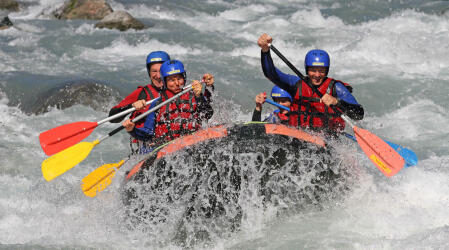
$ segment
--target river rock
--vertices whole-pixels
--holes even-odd
[[[130,29],[141,30],[146,28],[146,26],[141,22],[137,20],[128,13],[129,12],[123,11],[114,11],[105,17],[99,22],[95,25],[96,28],[100,28],[117,29],[121,31],[124,31]]]
[[[74,105],[79,104],[90,107],[98,111],[108,111],[112,103],[117,103],[120,98],[119,90],[101,83],[87,80],[80,80],[80,81],[65,83],[49,90],[39,95],[35,103],[27,113],[41,114],[49,111],[53,107],[60,109],[65,109]]]
[[[111,6],[104,0],[71,0],[66,2],[63,6],[54,13],[55,17],[59,19],[83,19],[100,20],[109,14],[113,12]]]
[[[16,1],[12,0],[0,0],[0,9],[5,9],[9,11],[19,11],[19,5]]]
[[[12,25],[13,27],[13,24],[8,17],[7,15],[0,23],[0,30],[3,30],[11,27]]]

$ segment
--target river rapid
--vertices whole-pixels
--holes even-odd
[[[331,57],[330,76],[350,83],[354,88],[353,94],[365,109],[365,118],[358,124],[379,136],[414,150],[420,159],[417,166],[406,168],[392,178],[385,178],[355,145],[346,145],[347,158],[356,159],[357,181],[343,198],[320,209],[307,209],[299,213],[279,218],[273,210],[255,210],[244,219],[240,230],[196,248],[235,249],[449,249],[449,70],[449,1],[311,0],[252,0],[240,1],[226,0],[158,1],[120,0],[108,1],[114,10],[124,10],[151,27],[141,31],[121,31],[94,28],[95,21],[77,20],[55,20],[49,14],[63,3],[58,0],[23,0],[22,10],[8,14],[15,27],[0,32],[0,249],[128,249],[181,248],[167,236],[154,242],[143,233],[123,226],[123,208],[120,198],[120,185],[126,171],[119,171],[112,184],[96,198],[85,197],[79,187],[81,178],[103,164],[117,162],[129,154],[127,133],[117,134],[96,147],[85,161],[52,182],[43,180],[40,163],[46,158],[40,147],[38,137],[41,132],[60,125],[77,121],[98,121],[107,116],[107,111],[118,101],[103,102],[100,108],[79,104],[63,110],[52,108],[46,113],[34,114],[27,111],[36,104],[41,93],[61,84],[76,81],[95,81],[109,86],[122,96],[148,81],[145,65],[146,54],[155,50],[163,50],[186,65],[188,80],[199,79],[206,72],[215,74],[216,84],[213,124],[248,121],[251,117],[255,95],[264,91],[269,92],[273,84],[263,76],[260,64],[260,49],[255,41],[264,32],[274,37],[273,43],[302,73],[304,56],[309,49],[319,48],[327,50]],[[96,129],[85,141],[91,141],[110,132],[117,124],[105,124]],[[275,65],[284,72],[293,74],[283,62],[273,54]],[[266,104],[264,113],[274,109]],[[123,169],[133,166],[131,161]]]

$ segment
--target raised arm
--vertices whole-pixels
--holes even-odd
[[[300,80],[299,76],[286,74],[279,70],[275,67],[271,56],[268,44],[272,42],[272,38],[266,34],[262,34],[258,40],[258,45],[262,48],[261,55],[261,64],[264,75],[272,82],[289,93],[293,97],[296,93],[296,83]]]

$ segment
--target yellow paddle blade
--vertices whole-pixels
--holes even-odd
[[[120,162],[116,163],[106,164],[101,166],[82,179],[81,188],[86,196],[91,197],[95,197],[98,191],[99,193],[112,183],[112,179],[115,175],[116,171],[123,165],[125,161],[121,160]]]
[[[99,140],[92,142],[83,142],[79,143],[60,152],[48,158],[42,162],[42,170],[43,176],[48,182],[55,178],[69,170],[85,159],[89,154],[93,147],[99,143]]]

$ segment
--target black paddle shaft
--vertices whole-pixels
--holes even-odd
[[[111,136],[112,136],[126,127],[122,126],[119,126],[121,127],[118,127],[112,131],[108,133],[109,138]]]
[[[289,62],[289,60],[284,57],[281,52],[276,49],[272,44],[270,44],[270,48],[295,72],[303,81],[304,79],[304,77],[298,69],[293,65]],[[321,99],[323,97],[323,94],[320,92],[319,91],[316,86],[312,84],[308,81],[304,81]],[[346,116],[341,110],[342,114],[341,117],[352,126],[353,126],[349,120]],[[337,112],[336,108],[332,106],[328,106],[335,112]]]
[[[277,50],[275,46],[271,44],[270,47],[278,57],[282,59],[290,68],[291,69],[292,69],[303,81],[305,77],[302,74],[294,65],[292,65],[288,59],[284,57],[282,53],[278,50]],[[318,90],[315,85],[309,84],[311,83],[307,81],[304,81],[320,98],[324,95],[320,92]]]

